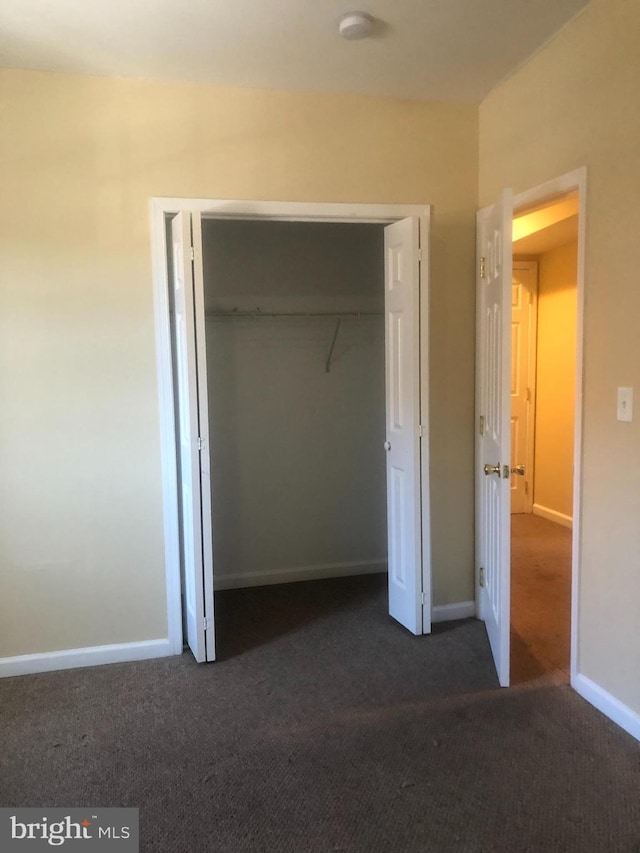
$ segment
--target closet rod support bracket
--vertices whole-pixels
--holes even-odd
[[[328,355],[325,368],[325,372],[329,374],[331,367],[331,362],[336,343],[338,336],[341,324],[341,320],[339,317],[337,320],[335,329],[332,341]]]

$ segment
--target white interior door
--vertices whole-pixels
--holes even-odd
[[[510,662],[510,561],[511,355],[512,237],[513,204],[511,190],[505,190],[500,202],[479,212],[477,220],[478,255],[477,313],[477,360],[478,370],[476,395],[478,406],[477,483],[477,547],[479,595],[479,615],[485,622],[500,684],[508,687]]]
[[[513,260],[512,284],[511,387],[511,514],[531,513],[533,503],[533,454],[535,415],[536,351],[537,286],[537,263],[533,261],[517,261]]]
[[[423,570],[422,566],[420,392],[420,220],[416,217],[410,217],[385,227],[385,339],[387,490],[389,614],[415,635],[430,631],[430,614],[427,596],[427,620],[423,622]]]
[[[182,547],[187,641],[198,663],[215,659],[212,547],[212,523],[210,499],[210,476],[204,323],[204,306],[200,216],[181,212],[172,221],[173,266],[179,441]]]

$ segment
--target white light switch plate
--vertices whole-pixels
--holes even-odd
[[[633,387],[618,387],[617,392],[617,421],[631,422],[633,417]]]

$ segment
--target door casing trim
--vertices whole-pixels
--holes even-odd
[[[580,596],[582,493],[583,441],[583,402],[584,364],[583,351],[586,260],[587,167],[581,167],[515,195],[513,199],[513,212],[521,212],[533,206],[573,192],[578,192],[578,231],[576,300],[577,304],[576,335],[576,376],[574,406],[574,450],[572,557],[570,683],[576,690],[580,667],[579,654],[579,600]],[[479,612],[479,589],[476,575],[476,600]],[[478,427],[476,418],[474,430]],[[504,569],[510,571],[510,565]]]
[[[167,216],[183,211],[201,214],[202,218],[348,223],[372,223],[387,224],[411,216],[420,217],[421,232],[428,234],[431,216],[431,205],[261,201],[249,200],[155,197],[150,200],[150,220],[154,316],[159,415],[168,645],[172,654],[182,654],[183,646],[179,537],[178,490],[169,292],[165,222]],[[429,432],[427,427],[423,436],[421,466],[422,494],[422,545],[423,585],[427,598],[424,607],[431,606],[430,492],[429,485]],[[421,424],[429,425],[429,363],[428,358],[429,310],[428,276],[422,272],[428,270],[429,258],[423,255],[420,280],[421,301],[420,328],[427,331],[425,345],[420,347]]]

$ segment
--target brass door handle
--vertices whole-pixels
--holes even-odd
[[[525,474],[525,468],[524,464],[522,464],[511,468],[510,470],[512,474],[516,474],[522,476],[526,475]]]
[[[497,474],[499,477],[501,473],[501,465],[499,462],[497,465],[493,465],[487,464],[484,465],[484,474],[486,475]]]

